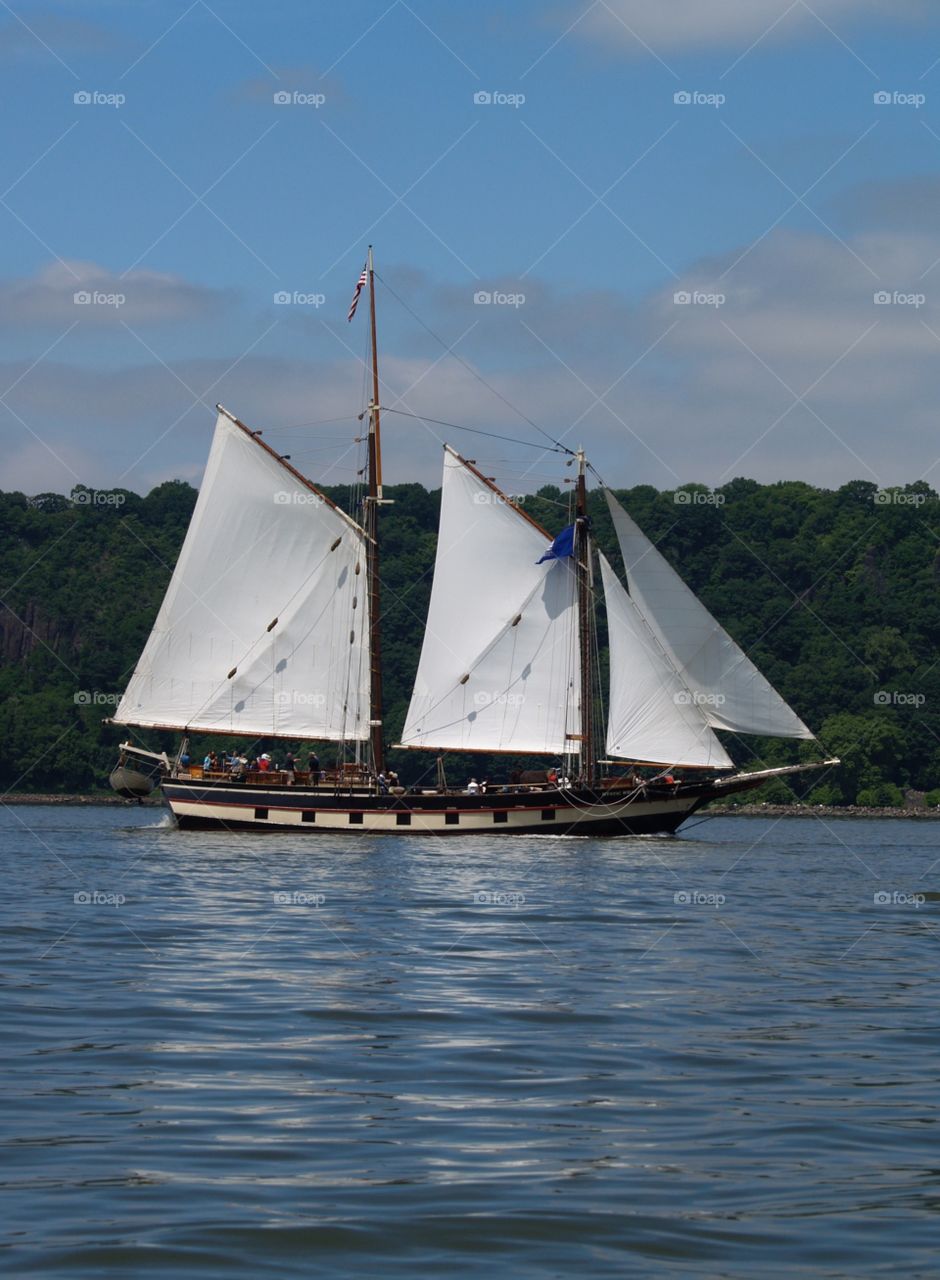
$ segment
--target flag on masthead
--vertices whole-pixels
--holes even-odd
[[[358,281],[352,298],[347,317],[347,321],[351,321],[355,315],[361,293],[367,282],[368,277],[367,272],[367,267],[364,267]]]

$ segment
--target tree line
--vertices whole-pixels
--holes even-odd
[[[842,765],[836,772],[763,788],[765,800],[835,804],[901,804],[906,791],[926,792],[928,803],[940,804],[940,501],[924,481],[889,490],[858,480],[831,491],[800,482],[764,484],[737,478],[714,492],[697,484],[666,492],[645,485],[615,492],[620,501],[677,570]],[[123,730],[105,725],[146,641],[175,563],[197,495],[192,485],[172,480],[141,496],[126,490],[93,491],[79,486],[71,495],[0,493],[0,790],[90,793],[105,786]],[[395,505],[382,508],[383,654],[388,742],[395,742],[402,726],[418,660],[433,572],[440,494],[416,484],[385,486]],[[807,744],[723,736],[732,757],[746,767],[788,763],[808,752]],[[459,782],[472,773],[497,777],[535,762],[520,758],[447,757],[448,778]],[[548,486],[524,500],[525,510],[554,534],[566,521],[567,494]],[[614,566],[623,569],[604,497],[594,491],[589,502],[595,537]],[[424,753],[391,752],[390,761],[406,781],[416,781],[436,766]],[[173,749],[173,740],[153,734],[151,745]],[[343,506],[349,494],[340,488],[325,491]],[[607,661],[602,619],[599,632],[602,669]],[[194,755],[208,748],[210,740],[193,739]]]

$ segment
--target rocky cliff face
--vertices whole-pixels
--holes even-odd
[[[59,653],[67,652],[73,649],[75,637],[73,629],[51,619],[44,615],[40,606],[30,601],[21,612],[13,612],[6,604],[0,603],[0,662],[5,664],[21,661],[40,645]]]

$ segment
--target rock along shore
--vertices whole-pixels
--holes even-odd
[[[0,797],[0,804],[11,805],[120,806],[127,807],[135,806],[138,802],[126,799],[115,794],[102,793],[84,794],[64,794],[20,793],[12,792]],[[151,807],[162,807],[163,799],[158,795],[144,799],[138,803]]]

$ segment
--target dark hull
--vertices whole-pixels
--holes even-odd
[[[338,792],[320,787],[175,779],[165,781],[162,788],[181,829],[203,830],[303,832],[310,834],[399,834],[452,836],[508,833],[516,835],[542,834],[608,836],[670,833],[717,793],[709,783],[648,786],[642,790],[606,789],[525,789],[490,792],[484,795],[422,794],[380,795],[362,790]]]

